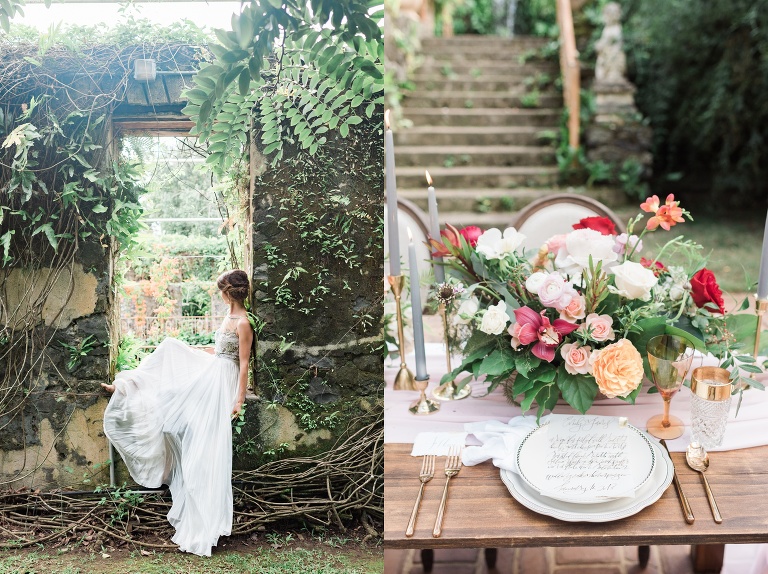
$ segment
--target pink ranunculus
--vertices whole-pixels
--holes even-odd
[[[560,312],[567,307],[569,306],[572,300],[579,297],[578,291],[574,288],[572,284],[566,283],[563,293],[559,301],[555,306],[556,310]]]
[[[615,334],[612,328],[612,319],[608,314],[600,315],[592,313],[586,316],[585,322],[581,325],[580,329],[588,333],[591,339],[597,342],[602,342],[615,339]]]
[[[551,307],[566,306],[570,301],[570,297],[567,301],[563,301],[564,296],[570,293],[566,291],[567,284],[561,274],[555,272],[548,275],[540,284],[537,293],[542,304],[546,307]]]
[[[589,359],[591,354],[591,346],[581,346],[577,343],[569,343],[562,346],[560,350],[561,356],[563,357],[566,371],[573,375],[590,373],[591,367]]]
[[[482,235],[483,231],[482,229],[476,226],[468,226],[461,229],[459,233],[463,236],[466,241],[471,247],[475,247],[477,243],[478,238]]]
[[[577,293],[571,300],[569,304],[560,310],[560,318],[567,321],[574,323],[579,320],[584,319],[586,315],[586,304],[584,296]]]
[[[520,326],[516,334],[518,342],[523,345],[535,344],[531,350],[533,355],[550,363],[555,357],[555,349],[560,344],[562,337],[570,333],[577,328],[577,325],[558,319],[551,322],[545,315],[545,311],[538,313],[529,307],[525,306],[514,310],[517,322]]]

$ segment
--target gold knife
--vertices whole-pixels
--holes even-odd
[[[673,469],[673,481],[678,495],[685,520],[689,524],[693,524],[695,519],[688,500],[684,493],[676,472],[674,469],[674,464],[672,461]],[[660,439],[660,443],[670,455],[670,462],[671,460],[671,455],[664,439]]]

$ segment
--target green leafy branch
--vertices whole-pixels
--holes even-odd
[[[376,104],[383,103],[383,41],[376,19],[368,13],[375,2],[328,0],[312,0],[306,5],[295,0],[254,0],[232,19],[232,31],[215,31],[220,44],[210,46],[216,61],[202,67],[194,79],[196,86],[185,93],[189,103],[184,111],[197,122],[192,133],[212,145],[212,153],[207,162],[225,172],[234,160],[242,156],[250,127],[249,114],[253,111],[255,122],[261,126],[261,141],[266,155],[273,154],[273,163],[282,158],[282,143],[298,144],[312,155],[327,141],[325,133],[335,129],[345,138],[351,127],[363,121],[356,109],[366,105],[361,112],[372,118]],[[280,44],[277,55],[273,47]],[[322,28],[330,22],[333,28]]]

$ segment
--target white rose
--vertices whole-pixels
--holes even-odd
[[[651,289],[657,284],[658,279],[651,270],[644,267],[637,262],[626,261],[620,265],[616,266],[612,269],[615,277],[615,284],[618,294],[629,299],[639,299],[647,301],[650,297]]]
[[[453,324],[468,324],[472,319],[479,309],[479,302],[476,297],[472,297],[463,301],[460,305],[453,319]]]
[[[547,278],[550,274],[539,271],[534,273],[526,280],[525,284],[526,288],[529,292],[534,294],[538,294],[539,289],[543,283]]]
[[[597,231],[590,229],[580,229],[569,233],[566,237],[564,246],[559,250],[555,260],[555,268],[563,271],[568,275],[576,275],[589,268],[590,255],[595,266],[601,261],[605,269],[617,261],[619,255],[614,251],[615,239],[610,235],[604,235]]]
[[[508,254],[513,253],[525,240],[526,236],[516,231],[514,227],[506,229],[503,234],[499,229],[493,228],[486,231],[479,237],[475,248],[477,252],[483,255],[488,259],[502,259]]]
[[[504,331],[509,321],[509,318],[506,311],[506,304],[503,300],[497,304],[489,307],[483,316],[479,329],[487,334],[498,335]]]

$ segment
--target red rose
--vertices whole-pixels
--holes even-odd
[[[478,238],[483,234],[483,230],[476,226],[468,226],[462,229],[460,233],[471,247],[475,247],[477,243]]]
[[[716,280],[714,275],[710,270],[703,268],[694,275],[691,279],[691,295],[696,305],[701,308],[706,306],[710,310],[714,310],[713,305],[717,307],[720,313],[725,313],[724,302],[722,296],[722,292]]]
[[[573,229],[577,230],[580,229],[591,229],[599,232],[604,235],[617,235],[617,230],[612,220],[606,217],[598,216],[594,216],[581,219],[578,223],[573,224]]]
[[[662,262],[658,261],[653,262],[652,260],[641,256],[640,263],[643,267],[653,270],[655,276],[658,277],[663,273],[668,271],[665,266]]]

